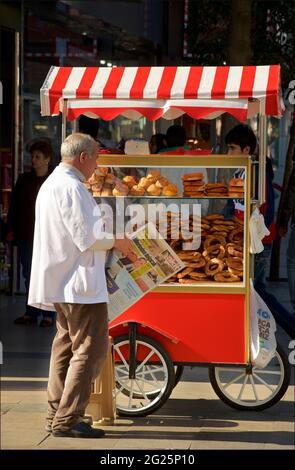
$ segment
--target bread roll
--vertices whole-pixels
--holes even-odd
[[[157,196],[161,195],[162,192],[163,191],[154,184],[151,184],[147,189],[147,193],[151,196]]]

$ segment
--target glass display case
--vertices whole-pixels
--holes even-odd
[[[114,209],[120,198],[120,212],[125,211],[125,222],[128,222],[128,207],[132,204],[140,204],[144,209],[146,221],[154,222],[160,232],[174,250],[185,263],[186,268],[157,289],[158,292],[175,292],[180,289],[189,292],[245,292],[248,284],[249,272],[249,243],[247,226],[249,217],[250,183],[250,157],[200,156],[118,156],[102,156],[98,158],[99,169],[88,185],[98,203],[107,201]],[[232,175],[239,173],[244,174],[243,178],[231,178],[226,182],[208,181],[208,168],[229,168]],[[214,200],[218,200],[218,211],[211,206]]]

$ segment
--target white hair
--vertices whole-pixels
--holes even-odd
[[[61,146],[61,156],[62,160],[73,160],[83,152],[88,154],[89,158],[91,158],[97,147],[97,143],[90,135],[81,133],[73,133],[67,137],[64,141]]]

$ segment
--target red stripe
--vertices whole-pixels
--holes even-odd
[[[76,91],[76,98],[89,98],[90,90],[97,74],[99,69],[99,67],[87,67],[82,78],[80,83]]]
[[[130,91],[130,98],[133,99],[142,99],[143,97],[143,93],[150,71],[151,67],[139,67]]]
[[[51,115],[55,114],[59,114],[59,110],[58,103],[62,95],[62,92],[65,86],[72,71],[73,67],[61,67],[58,72],[51,87],[49,91],[50,113]]]
[[[256,67],[254,66],[244,66],[243,69],[240,86],[239,93],[239,98],[251,98],[253,93],[253,89],[256,71]]]
[[[225,97],[225,91],[230,67],[228,66],[219,66],[218,68],[217,66],[213,84],[211,94],[212,99],[224,99]]]
[[[103,98],[106,99],[115,99],[116,97],[116,93],[121,80],[125,69],[125,67],[115,67],[117,68],[112,68],[108,79],[103,91]]]
[[[169,99],[171,96],[171,89],[173,85],[177,69],[176,65],[172,67],[168,66],[170,67],[164,67],[161,80],[157,91],[157,99]]]
[[[210,107],[202,107],[172,106],[171,109],[175,108],[181,110],[193,118],[198,119],[206,118],[210,114],[218,110],[229,113],[241,121],[245,121],[247,118],[247,109]],[[110,120],[120,115],[126,111],[131,111],[132,108],[121,107],[115,108],[91,108],[87,107],[85,108],[68,108],[68,119],[71,120],[75,119],[85,112],[90,111],[99,117],[105,120]],[[158,108],[154,107],[150,108],[133,107],[132,110],[137,111],[142,115],[146,117],[150,120],[157,120],[164,114],[164,108]]]
[[[270,65],[268,80],[266,93],[265,114],[268,115],[279,115],[279,98],[280,76],[280,65]]]
[[[201,66],[199,67],[191,67],[190,70],[184,92],[184,97],[185,99],[196,98],[198,97],[198,91],[203,71],[203,67]]]

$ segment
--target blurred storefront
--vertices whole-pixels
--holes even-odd
[[[20,80],[20,59],[21,15],[20,2],[0,2],[0,79],[1,85],[0,108],[0,218],[0,290],[8,291],[12,289],[12,248],[5,244],[5,226],[13,184],[20,170],[21,164],[20,150],[21,134]]]

